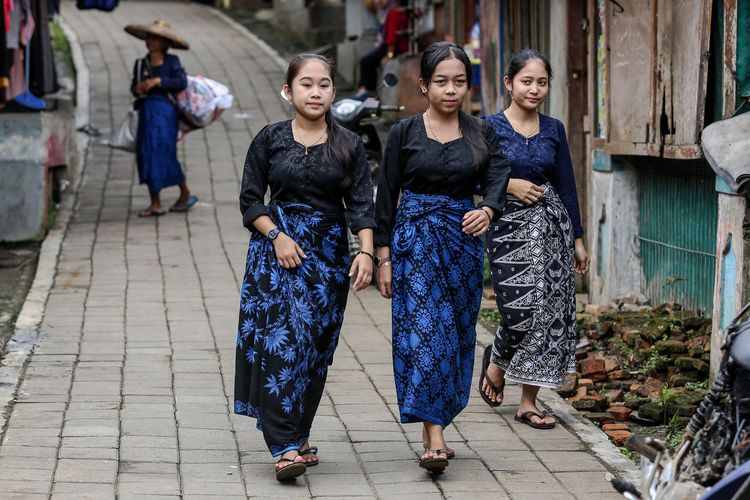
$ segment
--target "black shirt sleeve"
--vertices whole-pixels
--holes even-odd
[[[396,210],[400,192],[403,165],[401,159],[403,122],[397,122],[390,130],[387,140],[381,167],[376,204],[376,215],[377,227],[374,239],[374,243],[376,247],[390,246],[391,239],[395,221]]]
[[[505,205],[507,188],[510,176],[511,168],[502,152],[499,138],[488,122],[482,120],[482,131],[488,146],[488,158],[480,180],[480,185],[484,194],[483,200],[479,205],[480,207],[485,206],[492,208],[495,213],[495,218],[499,217]]]
[[[373,189],[370,171],[365,151],[361,139],[356,138],[356,157],[351,182],[344,194],[344,198],[351,231],[355,234],[361,230],[367,228],[374,229],[376,226],[374,216]]]
[[[254,138],[249,148],[244,165],[240,196],[240,209],[243,216],[243,225],[254,232],[253,221],[263,215],[270,215],[264,202],[264,198],[268,182],[268,172],[269,168],[267,134],[268,127],[264,127]]]

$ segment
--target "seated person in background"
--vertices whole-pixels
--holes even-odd
[[[381,0],[382,11],[381,16],[381,27],[376,46],[373,50],[360,59],[360,87],[355,98],[361,100],[373,96],[377,86],[377,71],[380,66],[381,60],[385,57],[392,58],[397,55],[408,51],[408,39],[403,33],[408,27],[408,18],[405,8],[406,0]]]

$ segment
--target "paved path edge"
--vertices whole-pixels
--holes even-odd
[[[74,209],[82,179],[89,139],[85,134],[74,132],[78,161],[74,162],[72,175],[75,182],[70,192],[62,201],[55,225],[46,236],[42,244],[34,279],[15,324],[14,334],[5,345],[5,355],[0,366],[0,444],[4,436],[7,420],[27,363],[37,344],[40,334],[39,328],[44,316],[44,309],[50,292],[54,284],[57,265],[62,246]],[[90,82],[89,73],[78,38],[74,31],[58,15],[57,19],[69,43],[76,73],[76,95],[75,128],[85,125],[89,118]]]
[[[563,398],[553,391],[541,390],[538,398],[547,409],[552,411],[562,424],[588,447],[589,452],[617,476],[640,485],[641,471],[633,462],[623,455],[602,430],[590,421],[582,416],[577,410],[565,402]],[[494,335],[481,325],[477,323],[477,344],[483,347],[492,344],[494,340]]]
[[[197,6],[208,11],[212,14],[225,22],[238,32],[260,47],[281,69],[285,74],[289,63],[274,49],[263,40],[246,28],[220,10],[216,8],[207,5],[197,4]]]

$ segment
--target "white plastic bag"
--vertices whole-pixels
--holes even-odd
[[[136,146],[136,139],[138,127],[138,111],[134,110],[129,110],[124,119],[116,131],[113,133],[111,138],[107,144],[111,147],[131,152],[135,152]]]
[[[214,121],[224,109],[231,107],[233,99],[227,86],[203,76],[188,76],[187,88],[178,94],[177,105],[181,114],[181,119],[192,129],[205,127]]]

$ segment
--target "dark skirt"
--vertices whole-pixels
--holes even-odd
[[[574,241],[571,221],[564,206],[551,185],[545,183],[543,197],[534,205],[528,207],[510,195],[501,217],[492,225],[488,234],[488,250],[494,290],[500,315],[500,322],[494,342],[492,361],[506,370],[504,378],[521,383],[544,387],[557,387],[563,383],[567,373],[575,371],[575,350],[577,339],[575,316],[575,288],[573,272],[574,252]]]
[[[181,165],[177,159],[178,114],[174,104],[164,95],[150,95],[140,103],[136,148],[136,155],[140,184],[147,184],[150,192],[155,193],[167,187],[177,185],[185,180]]]
[[[462,219],[465,213],[475,208],[471,199],[455,200],[447,196],[415,194],[404,191],[399,206],[392,240],[393,292],[392,303],[394,376],[402,423],[429,421],[445,428],[468,405],[473,368],[477,318],[481,302],[483,255],[482,239],[461,233]]]
[[[350,263],[344,220],[338,217],[328,218],[306,205],[271,202],[269,211],[274,222],[298,243],[307,256],[300,268],[287,271],[278,264],[271,241],[255,231],[250,239],[244,281],[242,285],[235,365],[234,412],[255,418],[273,457],[298,448],[308,440],[312,423],[323,393],[328,367],[332,362],[344,316],[349,284],[348,272]]]

